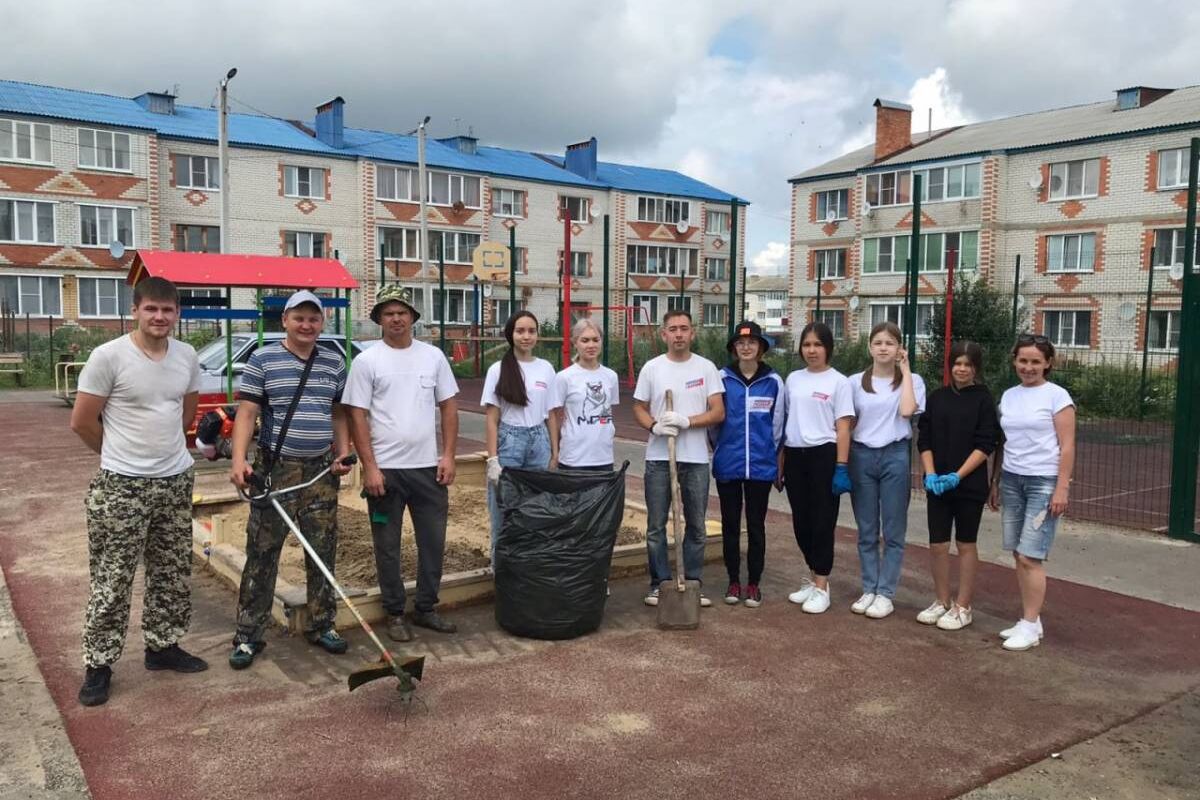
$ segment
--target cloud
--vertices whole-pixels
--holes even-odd
[[[766,247],[759,251],[752,259],[750,273],[757,275],[778,275],[786,273],[789,250],[788,243],[773,241],[767,243]]]
[[[952,90],[946,69],[940,66],[930,74],[917,80],[909,91],[906,102],[913,107],[913,131],[923,131],[931,127],[933,130],[966,124],[977,121],[962,108],[962,95]]]

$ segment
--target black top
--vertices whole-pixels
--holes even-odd
[[[939,388],[927,397],[926,409],[918,418],[918,448],[920,452],[932,451],[936,473],[940,475],[957,471],[975,449],[991,456],[999,440],[999,427],[995,403],[988,389],[979,383],[960,390],[950,386]],[[963,479],[958,488],[943,496],[985,501],[990,490],[986,464],[973,471]]]

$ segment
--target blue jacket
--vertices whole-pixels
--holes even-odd
[[[747,382],[734,364],[720,370],[724,385],[725,420],[721,425],[710,428],[710,440],[713,446],[713,476],[722,481],[741,480],[774,481],[778,474],[777,454],[783,438],[787,395],[784,382],[778,373],[766,365],[761,365],[757,373]]]

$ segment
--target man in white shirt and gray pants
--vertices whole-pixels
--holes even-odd
[[[100,470],[92,482],[86,500],[89,553],[90,593],[83,629],[83,656],[86,672],[78,701],[87,707],[107,702],[113,665],[122,653],[129,616],[133,580],[139,561],[145,560],[145,580],[142,621],[146,669],[197,672],[207,669],[206,662],[185,652],[176,644],[189,627],[191,610],[189,579],[191,570],[193,459],[187,450],[185,432],[195,417],[198,401],[199,366],[194,348],[171,337],[180,311],[177,287],[163,278],[149,277],[136,284],[133,294],[135,331],[95,348],[81,373],[70,425],[88,447],[101,455]]]
[[[644,601],[648,605],[658,605],[659,583],[673,577],[665,533],[671,502],[671,492],[667,437],[676,437],[676,459],[685,526],[683,554],[686,580],[701,580],[704,560],[706,515],[708,506],[710,469],[708,443],[703,428],[722,423],[725,415],[723,398],[724,384],[716,367],[710,360],[689,351],[696,334],[690,314],[681,310],[671,310],[665,315],[661,332],[668,352],[647,362],[640,371],[634,394],[634,415],[637,423],[651,432],[645,455],[644,487],[647,510],[647,545],[650,581],[650,589]],[[672,392],[673,410],[667,412],[665,400],[667,390]],[[701,606],[711,606],[711,601],[702,595]]]
[[[442,572],[448,509],[448,487],[453,483],[456,470],[455,455],[458,427],[456,395],[459,389],[443,352],[412,337],[412,325],[421,317],[412,300],[410,289],[392,285],[380,290],[370,316],[383,330],[383,341],[354,360],[342,401],[349,414],[351,436],[360,460],[371,523],[377,572],[384,608],[389,617],[388,636],[403,643],[413,638],[405,617],[406,594],[401,568],[401,533],[403,513],[407,507],[412,519],[418,556],[417,589],[411,623],[439,632],[452,634],[457,628],[435,611]],[[443,450],[438,455],[435,426],[440,416]]]

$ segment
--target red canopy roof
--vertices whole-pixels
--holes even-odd
[[[162,277],[182,286],[198,287],[303,288],[357,288],[359,284],[341,263],[335,260],[295,257],[137,250],[126,281],[131,285],[148,276]]]

